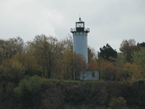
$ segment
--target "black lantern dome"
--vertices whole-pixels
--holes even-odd
[[[86,32],[86,33],[90,32],[90,29],[89,28],[85,28],[85,24],[84,21],[80,20],[82,19],[80,17],[78,22],[76,22],[76,28],[71,28],[71,31],[72,33],[77,32]]]

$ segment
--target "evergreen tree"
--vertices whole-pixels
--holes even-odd
[[[109,44],[105,44],[107,45],[102,47],[104,48],[100,48],[99,57],[101,57],[107,60],[112,61],[114,60],[110,59],[110,57],[115,58],[117,58],[117,51],[112,48]]]

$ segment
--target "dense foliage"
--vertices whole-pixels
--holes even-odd
[[[110,58],[110,57],[115,58],[117,58],[117,51],[112,48],[109,44],[105,44],[107,45],[102,47],[104,48],[100,48],[99,56],[102,57],[102,58],[107,60],[112,61]]]
[[[145,51],[144,47],[145,43],[138,43],[137,46],[134,39],[127,40],[123,40],[120,46],[120,54],[115,50],[108,44],[102,48],[101,47],[97,58],[95,50],[88,46],[88,64],[86,64],[83,56],[79,54],[73,53],[73,41],[71,36],[68,37],[60,41],[53,37],[52,36],[48,37],[44,35],[38,35],[33,39],[35,40],[24,43],[23,39],[19,37],[15,38],[11,38],[8,40],[0,40],[0,108],[3,109],[61,109],[65,109],[65,103],[70,103],[74,105],[78,105],[82,103],[89,104],[93,107],[96,105],[104,106],[110,109],[114,109],[114,107],[119,106],[118,109],[123,105],[127,105],[128,106],[134,104],[134,106],[145,107],[144,103],[145,101],[145,87],[144,83],[145,77]],[[79,81],[79,76],[87,70],[99,70],[99,81],[90,83],[85,83],[85,81]],[[72,81],[70,82],[49,82],[53,79],[54,81],[59,80]],[[76,79],[78,80],[78,83],[75,83],[74,74]]]

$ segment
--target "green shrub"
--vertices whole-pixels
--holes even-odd
[[[131,76],[131,75],[128,70],[125,70],[125,73],[123,75],[125,80]]]
[[[100,73],[100,78],[104,80],[106,80],[105,75],[105,73],[103,72]]]
[[[59,82],[59,81],[57,82],[45,82],[42,86],[43,94],[42,92],[43,100],[43,108],[46,109],[64,109],[64,92],[65,86],[63,86],[64,84],[64,82]]]
[[[0,83],[0,96],[3,92],[4,87],[3,89],[3,83]]]
[[[112,98],[110,103],[109,104],[109,108],[107,109],[121,109],[123,105],[124,107],[126,104],[126,99],[125,101],[123,97],[119,97],[118,99],[116,98]]]
[[[106,109],[106,107],[105,106],[101,106],[100,109]]]
[[[3,60],[1,66],[0,67],[0,71],[1,75],[0,76],[1,76],[0,81],[12,82],[18,84],[19,82],[22,78],[25,72],[25,67],[19,62],[12,59],[7,59],[9,60]]]
[[[143,84],[144,84],[144,82],[145,80],[136,80],[138,81],[134,81],[133,84],[140,84],[138,85]]]
[[[19,100],[17,100],[21,102],[19,103],[23,106],[20,108],[28,109],[26,108],[31,108],[31,109],[35,107],[35,109],[39,109],[39,108],[41,104],[42,99],[41,98],[41,92],[40,90],[42,82],[41,78],[37,76],[33,76],[33,77],[28,78],[30,79],[25,79],[21,80],[17,88],[14,89],[14,91],[17,96]]]
[[[126,84],[132,86],[133,85],[133,81],[128,79],[124,81],[123,80],[123,84]]]
[[[14,85],[14,83],[8,82],[6,87],[6,91],[9,92],[9,91],[13,91]]]

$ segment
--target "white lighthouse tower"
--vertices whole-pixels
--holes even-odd
[[[88,63],[88,53],[87,49],[88,51],[87,46],[87,36],[90,31],[90,30],[89,28],[85,28],[85,24],[81,19],[80,17],[78,22],[76,22],[76,26],[75,28],[71,28],[71,32],[73,35],[73,51],[77,53],[77,54],[81,54],[85,57],[87,65]],[[85,72],[83,73],[82,71],[82,76],[80,76],[80,80],[99,80],[99,71],[89,70],[91,71],[86,70],[86,74]],[[74,79],[76,79],[75,74],[74,72]]]
[[[89,28],[85,28],[85,24],[81,19],[80,17],[78,22],[76,22],[76,28],[71,28],[71,32],[73,35],[73,51],[75,51],[78,55],[78,53],[84,55],[85,59],[86,59],[86,63],[88,63],[88,53],[87,49],[88,51],[87,46],[87,35],[90,31],[90,29]]]

